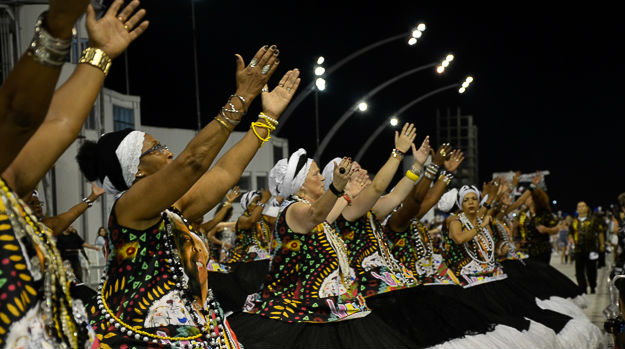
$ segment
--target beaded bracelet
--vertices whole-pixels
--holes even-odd
[[[334,185],[332,182],[329,187],[329,189],[332,193],[338,197],[339,197],[343,196],[344,192],[343,191],[339,191]]]
[[[404,153],[399,150],[395,148],[394,148],[392,152],[392,157],[395,158],[403,159],[404,155]]]
[[[272,124],[272,125],[277,127],[279,124],[279,122],[275,119],[269,116],[263,112],[262,112],[260,113],[259,114],[259,118],[263,119],[267,121]]]
[[[93,206],[93,201],[91,201],[87,198],[83,198],[82,201],[83,202],[87,203],[87,204],[89,208]]]

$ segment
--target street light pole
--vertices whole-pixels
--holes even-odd
[[[381,40],[360,49],[347,56],[326,70],[325,76],[326,78],[335,71],[352,60],[365,53],[375,48],[398,40],[406,37],[412,35],[413,31],[410,31],[395,35]],[[280,117],[280,123],[274,133],[277,135],[280,131],[292,113],[315,88],[315,81],[311,81],[304,89],[300,89],[300,93],[288,106]]]
[[[196,105],[197,129],[197,133],[199,133],[201,129],[201,113],[200,108],[199,85],[198,68],[197,49],[196,34],[195,11],[194,0],[190,0],[191,4],[191,8],[192,20],[191,19],[192,27],[193,54],[194,62],[195,93]]]
[[[342,124],[346,122],[349,118],[361,105],[362,101],[359,101],[345,112],[332,127],[324,138],[316,152],[314,157],[318,162],[329,142],[336,133]],[[427,64],[407,71],[392,78],[379,85],[368,93],[362,100],[367,100],[386,87],[405,77],[415,73],[439,65],[438,61],[433,63]],[[365,110],[366,106],[364,106]]]
[[[373,142],[380,134],[385,128],[390,120],[394,117],[399,115],[411,107],[427,98],[444,91],[450,89],[455,88],[461,86],[460,82],[445,86],[427,93],[415,99],[403,106],[390,117],[381,124],[371,135],[360,149],[359,153],[354,157],[355,161],[360,161],[362,157]]]

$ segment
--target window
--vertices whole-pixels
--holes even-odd
[[[283,153],[283,149],[282,145],[275,145],[274,143],[273,148],[273,160],[274,164],[278,161],[284,158]]]
[[[256,189],[259,190],[262,188],[267,189],[268,187],[268,176],[264,174],[262,175],[257,175],[256,178]]]
[[[82,54],[83,50],[87,48],[89,42],[87,38],[79,38],[74,35],[72,42],[71,50],[69,55],[67,61],[72,63],[77,64]]]
[[[134,119],[134,110],[129,108],[125,108],[117,105],[113,105],[114,128],[114,132],[128,128],[135,128]]]
[[[96,130],[98,129],[96,121],[96,116],[95,107],[93,107],[90,112],[88,117],[85,123],[85,129]]]
[[[237,184],[242,192],[244,191],[248,191],[252,189],[251,186],[251,179],[250,175],[242,175],[240,179],[238,184]]]

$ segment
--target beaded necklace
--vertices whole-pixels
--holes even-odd
[[[483,226],[471,240],[471,248],[469,248],[469,242],[463,244],[465,250],[472,260],[476,261],[478,263],[492,265],[494,261],[494,242],[487,228]],[[468,228],[468,230],[474,229],[472,224],[462,211],[458,216],[458,217],[462,224]],[[476,221],[481,225],[482,221],[478,216]]]
[[[104,294],[107,282],[107,274],[105,269],[98,289],[97,302],[100,311],[104,314],[108,322],[130,337],[147,342],[168,344],[182,348],[227,348],[225,334],[221,318],[218,311],[221,307],[213,295],[212,289],[208,289],[206,304],[208,310],[198,304],[192,294],[188,283],[188,279],[176,248],[175,238],[170,217],[165,210],[162,215],[166,230],[164,246],[167,257],[165,261],[168,265],[174,281],[177,294],[183,302],[185,308],[191,315],[197,327],[200,328],[201,322],[195,308],[199,308],[205,323],[199,334],[186,337],[172,337],[156,335],[136,328],[120,319],[108,307]],[[180,213],[176,208],[172,207],[168,210],[179,216],[188,228],[192,226]],[[179,342],[185,341],[191,343],[170,343],[170,341]]]
[[[371,227],[373,234],[376,238],[377,242],[379,248],[378,249],[381,253],[383,261],[385,266],[390,270],[405,284],[409,283],[408,279],[405,277],[404,272],[405,268],[402,268],[395,258],[394,258],[389,250],[384,243],[384,238],[381,233],[377,227],[373,214],[367,213],[369,219],[369,223]]]
[[[70,293],[61,256],[53,240],[49,229],[39,222],[31,218],[31,210],[22,201],[15,196],[2,179],[0,179],[0,186],[5,195],[2,196],[11,225],[15,229],[18,236],[27,236],[44,258],[43,287],[44,298],[41,304],[47,331],[57,347],[64,348],[80,348],[87,338],[86,319],[79,314],[73,311]]]
[[[349,265],[348,251],[342,238],[337,234],[335,229],[325,221],[323,223],[324,233],[330,244],[337,256],[339,267],[339,271],[343,284],[347,289],[353,283],[354,279],[350,274],[351,267]],[[292,196],[296,201],[304,203],[310,206],[310,202],[296,195]]]
[[[414,218],[411,223],[411,230],[416,230],[411,236],[413,242],[416,250],[413,254],[415,260],[419,262],[422,266],[426,267],[430,267],[432,264],[433,249],[430,236],[428,232],[424,230],[424,234],[421,234],[421,229],[419,229],[418,224]],[[429,262],[427,264],[421,263],[424,259]]]

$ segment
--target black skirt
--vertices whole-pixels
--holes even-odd
[[[574,298],[581,294],[580,290],[576,284],[566,276],[553,267],[549,265],[530,258],[522,261],[516,260],[506,260],[501,263],[509,279],[515,286],[523,288],[541,300],[548,299],[552,296],[556,296],[564,298]]]
[[[255,293],[261,289],[269,268],[270,260],[259,260],[250,262],[240,262],[228,264],[231,270],[227,273],[213,272],[208,272],[208,286],[212,289],[224,312],[236,312],[241,310],[248,295]]]
[[[239,312],[228,317],[228,322],[235,333],[239,342],[247,349],[289,349],[296,348],[309,349],[378,348],[414,348],[418,346],[386,324],[374,312],[364,317],[328,323],[289,323],[271,319],[256,315]]]
[[[471,302],[465,302],[467,300],[450,294],[458,295],[463,292],[461,287],[453,285],[434,285],[432,286],[421,286],[385,293],[367,298],[367,304],[385,323],[413,341],[421,348],[433,346],[454,339],[468,335],[483,334],[492,330],[497,324],[489,314],[481,310]],[[529,327],[529,321],[520,320],[517,324],[521,330]],[[449,294],[438,292],[442,289],[448,289]]]

